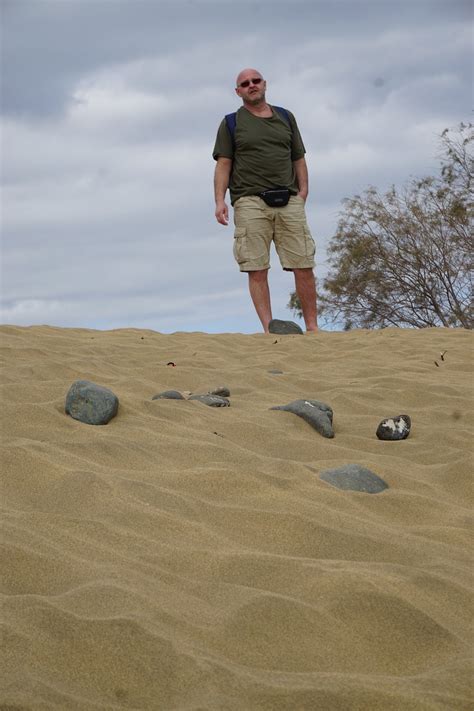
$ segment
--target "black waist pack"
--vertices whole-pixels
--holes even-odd
[[[266,204],[272,207],[282,207],[287,205],[289,201],[290,195],[290,191],[286,188],[280,188],[276,189],[269,189],[262,192],[257,195],[263,199]]]

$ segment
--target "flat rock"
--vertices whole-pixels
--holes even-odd
[[[379,425],[376,431],[376,436],[380,439],[393,441],[406,439],[410,433],[411,425],[411,418],[407,415],[402,415],[395,417],[382,420]]]
[[[118,397],[109,389],[86,380],[78,380],[71,385],[66,397],[65,412],[73,418],[87,424],[96,425],[102,425],[106,424],[117,414],[119,403]]]
[[[230,397],[230,390],[225,386],[219,386],[211,391],[210,390],[208,394],[213,395],[220,396],[225,398]]]
[[[274,319],[269,322],[269,332],[273,334],[285,335],[292,334],[299,334],[304,335],[304,333],[300,326],[294,322]]]
[[[301,417],[320,433],[323,437],[330,438],[334,438],[334,431],[332,426],[333,418],[333,412],[330,406],[317,400],[304,400],[303,399],[293,401],[286,405],[272,407],[271,410],[282,410],[291,412]]]
[[[348,464],[337,468],[323,471],[320,475],[320,479],[339,489],[355,491],[372,494],[379,493],[385,489],[389,488],[385,481],[368,469],[356,464]]]
[[[192,400],[197,400],[201,402],[206,405],[213,407],[230,407],[230,402],[227,398],[216,395],[214,395],[207,393],[209,394],[192,395],[187,399]]]
[[[273,374],[283,374],[283,371],[281,370],[276,369],[275,369],[268,370],[268,373]]]
[[[185,399],[183,395],[178,391],[172,390],[167,390],[169,391],[164,391],[153,396],[151,400],[164,399],[172,399],[183,400]]]

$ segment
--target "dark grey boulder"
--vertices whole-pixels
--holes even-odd
[[[206,405],[213,407],[230,407],[230,402],[227,398],[216,395],[214,395],[207,393],[209,394],[193,395],[188,398],[190,400],[196,400],[201,402]]]
[[[385,481],[368,469],[356,464],[348,464],[338,468],[323,471],[320,475],[320,479],[339,489],[355,491],[372,494],[379,493],[385,489],[389,488]]]
[[[66,413],[75,419],[87,424],[96,425],[105,425],[117,414],[119,403],[118,397],[109,389],[91,382],[83,380],[77,380],[70,388],[66,397],[65,409]]]
[[[410,433],[411,425],[411,418],[407,415],[401,415],[396,417],[384,419],[379,425],[376,431],[376,435],[379,439],[393,441],[406,439]]]
[[[334,431],[332,426],[333,418],[333,412],[330,406],[317,400],[295,400],[284,406],[276,406],[269,409],[274,410],[282,410],[291,412],[301,417],[320,433],[323,437],[330,438],[334,438]]]
[[[304,333],[300,326],[294,322],[274,319],[269,322],[269,332],[273,334],[285,335],[294,334],[299,334],[303,335]]]
[[[167,390],[169,391],[164,391],[153,396],[151,400],[164,399],[172,399],[183,400],[185,399],[183,395],[178,391],[172,390]]]
[[[230,390],[225,386],[219,386],[211,391],[210,390],[208,394],[213,395],[220,396],[225,398],[230,397]]]

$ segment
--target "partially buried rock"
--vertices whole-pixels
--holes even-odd
[[[299,325],[294,322],[274,319],[269,322],[269,332],[273,334],[286,335],[295,334],[299,334],[303,335],[303,331]]]
[[[320,479],[339,489],[355,491],[372,494],[379,493],[385,489],[389,488],[385,481],[368,469],[356,464],[348,464],[338,468],[323,471],[320,475]]]
[[[227,398],[216,395],[214,395],[207,393],[209,394],[192,395],[187,399],[192,400],[196,400],[201,402],[206,405],[213,407],[230,407],[230,402]]]
[[[70,388],[66,397],[65,409],[66,413],[75,419],[87,424],[96,425],[102,425],[106,424],[117,414],[119,403],[118,397],[110,390],[104,387],[88,381],[82,380],[77,380]]]
[[[320,433],[323,437],[330,438],[334,438],[334,431],[332,426],[333,418],[333,412],[330,406],[317,400],[295,400],[284,406],[276,406],[269,409],[275,410],[282,410],[291,412],[301,417]]]
[[[406,439],[410,433],[411,425],[411,418],[407,415],[401,415],[396,417],[384,419],[379,425],[376,432],[376,435],[379,439],[393,441]]]
[[[225,398],[230,397],[230,390],[225,386],[219,386],[211,391],[210,390],[208,394],[213,395],[220,396]]]
[[[167,390],[169,391],[164,391],[160,393],[159,393],[152,397],[152,400],[163,399],[168,399],[183,400],[185,399],[183,395],[178,391],[172,390]]]

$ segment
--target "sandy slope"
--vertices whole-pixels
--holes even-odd
[[[1,329],[3,438],[1,455],[3,474],[2,610],[5,622],[2,649],[4,660],[0,709],[171,709],[202,710],[463,709],[472,708],[472,561],[470,543],[472,451],[472,334],[447,329],[365,331],[282,337],[258,335],[182,333],[171,335],[133,330],[103,332],[42,327]],[[109,387],[120,397],[119,415],[104,427],[87,426],[63,414],[65,394],[73,381],[81,377]],[[391,488],[378,495],[343,492],[319,480],[320,470],[350,462],[362,463],[384,478]],[[336,437],[327,441],[294,414],[268,409],[302,397],[322,400],[334,408]],[[231,407],[215,409],[193,401],[150,401],[154,394],[166,389],[202,392],[224,383],[231,389]],[[374,435],[380,419],[404,413],[412,416],[412,434],[405,442],[380,442]]]

